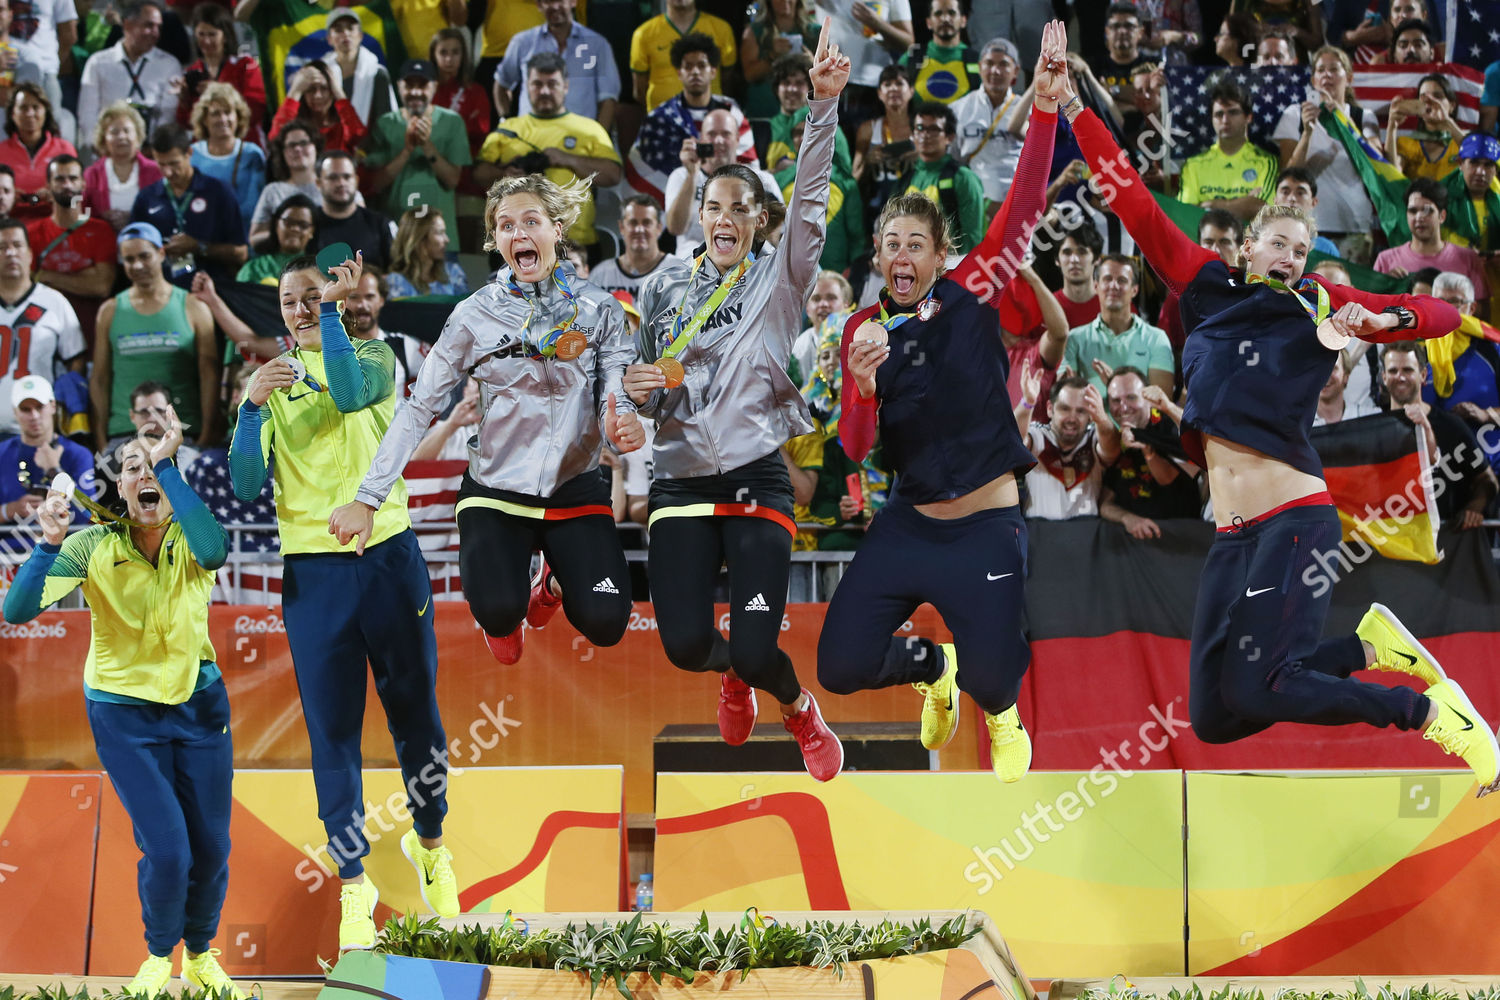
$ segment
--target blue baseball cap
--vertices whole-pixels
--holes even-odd
[[[121,229],[117,238],[117,246],[130,239],[143,239],[149,242],[157,248],[163,247],[164,243],[161,233],[154,225],[144,222],[136,222],[128,225]]]
[[[1500,138],[1480,132],[1473,132],[1464,137],[1459,147],[1459,160],[1472,159],[1488,160],[1492,162],[1500,161]]]

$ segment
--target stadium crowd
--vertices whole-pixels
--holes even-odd
[[[559,183],[591,177],[594,195],[567,234],[574,270],[620,300],[636,324],[639,287],[670,255],[692,258],[704,242],[696,209],[709,173],[734,161],[752,167],[773,196],[789,199],[809,110],[811,54],[824,15],[852,64],[831,171],[826,248],[786,370],[803,391],[817,428],[782,449],[797,497],[800,549],[852,549],[889,488],[878,447],[856,464],[839,444],[840,342],[845,318],[879,296],[870,225],[889,198],[923,192],[951,218],[960,255],[978,243],[1013,178],[1032,103],[1027,77],[1050,6],[1004,0],[853,0],[667,1],[659,12],[633,0],[387,0],[328,9],[304,1],[0,0],[0,430],[0,520],[29,523],[59,471],[106,501],[118,476],[115,448],[174,409],[189,436],[176,461],[225,524],[275,523],[270,481],[252,504],[225,489],[231,422],[255,368],[292,346],[276,325],[257,327],[243,306],[295,256],[341,242],[364,251],[365,271],[343,314],[352,338],[388,342],[397,356],[396,392],[409,390],[448,307],[492,279],[499,256],[483,252],[483,193],[496,179],[538,172]],[[1399,410],[1455,482],[1437,498],[1442,520],[1470,529],[1495,512],[1500,446],[1500,294],[1500,137],[1500,24],[1441,26],[1424,0],[1075,1],[1072,66],[1085,102],[1103,117],[1179,222],[1234,266],[1245,225],[1264,204],[1298,205],[1316,215],[1316,271],[1366,290],[1431,292],[1473,319],[1441,342],[1347,347],[1318,402],[1319,425]],[[1176,303],[1094,190],[1066,123],[1060,121],[1044,219],[1020,275],[997,294],[1012,366],[1009,401],[1037,464],[1025,478],[1027,514],[1042,518],[1103,517],[1143,540],[1159,535],[1161,519],[1203,517],[1211,497],[1180,442],[1182,324]],[[650,447],[603,458],[618,521],[646,523]],[[463,460],[479,414],[472,385],[457,392],[414,456]],[[388,330],[386,304],[403,300],[408,330]],[[1358,85],[1365,66],[1385,66],[1380,85]]]

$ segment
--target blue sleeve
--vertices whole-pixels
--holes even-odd
[[[47,575],[61,552],[61,547],[43,541],[36,546],[31,555],[16,573],[4,599],[3,614],[5,622],[16,624],[27,622],[39,615],[43,609],[42,600]]]
[[[216,570],[225,563],[227,556],[226,534],[210,510],[183,479],[179,470],[169,459],[156,464],[153,471],[173,509],[194,558],[205,569]]]
[[[230,475],[236,497],[243,502],[250,503],[259,498],[266,476],[266,469],[262,447],[262,427],[264,419],[264,407],[254,405],[247,398],[241,405],[229,456]]]
[[[373,360],[366,362],[357,357],[354,347],[344,327],[336,304],[326,302],[321,304],[320,323],[323,358],[328,390],[340,412],[355,412],[379,401],[391,392],[393,384],[391,374],[384,371],[379,363]]]

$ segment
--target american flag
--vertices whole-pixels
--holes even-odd
[[[708,108],[696,113],[686,107],[680,94],[660,105],[647,116],[625,162],[625,180],[632,188],[663,203],[668,179],[672,172],[681,165],[680,157],[683,140],[689,136],[697,137],[702,117],[710,110],[727,107],[734,113],[739,125],[738,162],[757,167],[759,163],[750,123],[733,99],[713,95]]]
[[[1381,64],[1356,66],[1352,80],[1359,105],[1378,116],[1384,129],[1388,117],[1390,104],[1396,99],[1416,97],[1420,80],[1425,76],[1436,73],[1445,75],[1454,89],[1459,104],[1453,117],[1466,132],[1477,127],[1481,94],[1483,87],[1483,74],[1469,65],[1451,63],[1436,64]],[[1421,126],[1420,118],[1411,115],[1399,130],[1406,133]],[[1500,34],[1500,21],[1496,21],[1496,34]]]
[[[1285,108],[1305,100],[1309,77],[1308,67],[1233,67],[1167,66],[1163,100],[1165,125],[1171,138],[1172,158],[1180,163],[1216,143],[1208,94],[1220,80],[1230,80],[1250,94],[1253,115],[1249,132],[1250,141],[1269,151],[1275,151],[1278,145],[1272,137],[1277,123]]]
[[[1500,59],[1500,0],[1446,0],[1446,44],[1449,57],[1481,71]]]

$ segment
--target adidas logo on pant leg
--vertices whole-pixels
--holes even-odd
[[[745,611],[763,611],[767,612],[771,610],[762,593],[757,593],[753,599],[745,606]]]
[[[619,594],[618,590],[610,578],[607,577],[592,587],[594,592],[613,594]]]

